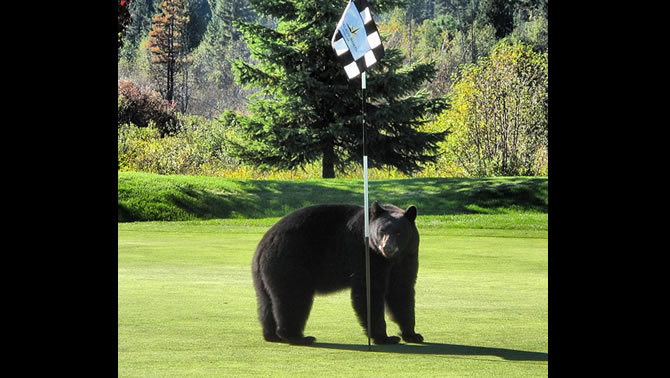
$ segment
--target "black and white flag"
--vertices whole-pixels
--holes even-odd
[[[366,0],[350,0],[338,24],[335,32],[331,40],[331,44],[340,62],[343,66],[347,75],[350,80],[358,76],[368,68],[373,65],[384,56],[384,49],[381,42],[380,36]]]

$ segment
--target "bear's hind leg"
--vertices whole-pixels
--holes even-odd
[[[311,308],[313,301],[314,292],[306,289],[298,290],[294,288],[294,290],[283,292],[281,295],[273,296],[273,309],[277,325],[276,335],[285,342],[296,345],[312,345],[316,339],[310,336],[305,337],[303,333]]]
[[[262,326],[263,334],[264,339],[269,342],[280,342],[282,341],[276,333],[277,327],[273,312],[272,300],[261,279],[254,275],[254,282],[257,294],[258,310],[259,319]]]

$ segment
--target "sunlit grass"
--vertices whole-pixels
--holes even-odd
[[[418,216],[418,226],[421,234],[420,265],[416,297],[417,331],[425,337],[425,345],[373,346],[373,353],[366,352],[367,341],[351,307],[348,291],[316,298],[305,332],[317,338],[315,347],[300,347],[264,342],[256,314],[256,300],[251,278],[250,260],[261,235],[279,218],[237,220],[233,219],[179,222],[118,223],[118,375],[142,377],[165,376],[305,376],[546,376],[548,365],[547,214],[510,213],[497,215]],[[389,334],[398,333],[397,326],[388,319]]]

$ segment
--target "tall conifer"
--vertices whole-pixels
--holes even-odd
[[[335,177],[335,169],[342,171],[353,164],[360,164],[362,157],[361,83],[359,79],[349,82],[330,45],[330,40],[338,20],[347,4],[347,0],[249,0],[258,14],[274,18],[278,23],[275,29],[252,23],[236,22],[252,54],[253,62],[238,60],[234,65],[239,82],[260,90],[249,104],[249,116],[238,115],[236,120],[248,138],[238,144],[236,150],[239,157],[258,166],[293,169],[318,160],[322,161],[324,179]],[[370,167],[393,166],[406,173],[419,171],[422,163],[435,161],[438,142],[443,140],[447,133],[432,133],[420,131],[420,127],[430,115],[444,108],[444,99],[429,99],[426,93],[418,91],[422,84],[434,77],[436,70],[432,62],[415,64],[408,68],[402,66],[403,55],[396,49],[387,49],[385,57],[368,72],[367,91],[366,141]],[[368,0],[373,12],[381,12],[402,4],[404,0]]]
[[[182,39],[186,25],[189,20],[186,9],[183,4],[182,0],[166,0],[161,3],[161,12],[157,14],[153,17],[152,29],[150,33],[149,46],[152,53],[152,63],[160,67],[159,74],[161,78],[165,80],[165,86],[160,86],[161,92],[166,100],[173,101],[174,95],[175,79],[175,75],[178,71],[185,55],[185,45]]]

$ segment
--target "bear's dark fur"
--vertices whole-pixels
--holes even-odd
[[[315,337],[304,337],[303,331],[316,293],[328,293],[351,287],[352,305],[367,335],[367,314],[365,276],[364,213],[363,207],[351,205],[317,205],[298,210],[284,217],[269,230],[260,241],[252,261],[253,278],[257,295],[259,319],[262,325],[264,338],[268,341],[308,345],[315,341]],[[399,325],[402,338],[407,342],[422,343],[423,337],[415,332],[415,283],[417,279],[419,235],[415,223],[417,209],[413,205],[404,210],[392,205],[380,205],[375,201],[370,208],[371,323],[372,332],[371,337],[376,344],[394,344],[400,342],[400,337],[387,335],[384,314],[385,305],[394,321]]]

